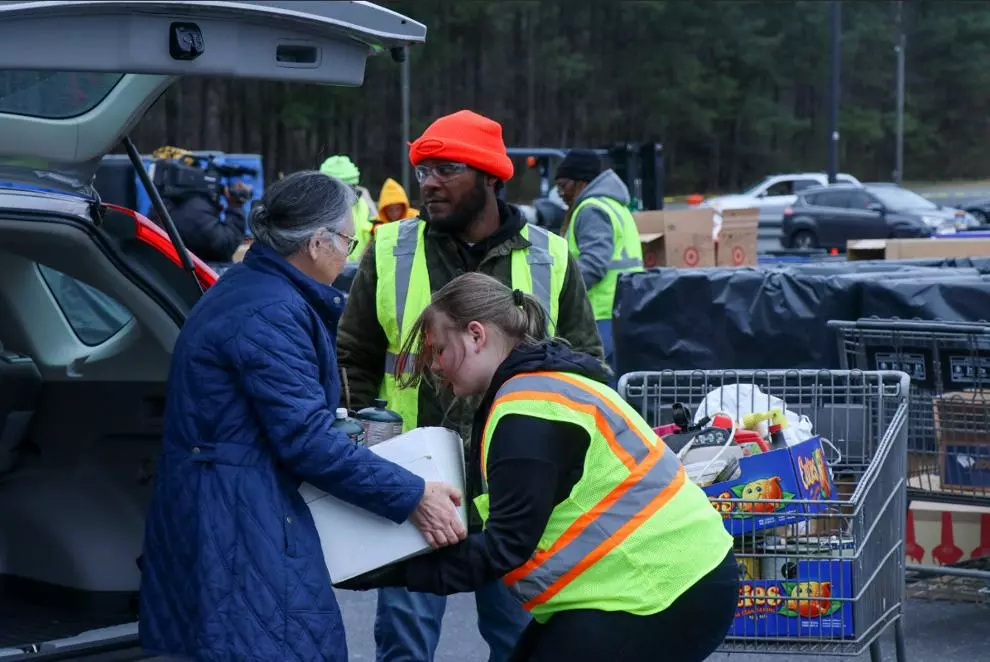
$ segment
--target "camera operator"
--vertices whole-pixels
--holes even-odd
[[[251,189],[239,181],[230,186],[217,187],[217,167],[208,161],[209,174],[197,166],[197,157],[182,149],[162,147],[152,155],[158,165],[153,178],[162,195],[166,207],[187,249],[208,263],[229,263],[244,240],[245,219],[243,206],[251,196]],[[226,202],[226,217],[221,220],[221,195]]]
[[[237,248],[244,240],[245,217],[243,211],[243,206],[246,199],[243,194],[248,188],[240,182],[236,182],[233,187],[225,187],[224,194],[226,209],[225,219],[221,220],[220,215],[222,209],[219,200],[202,192],[191,192],[183,196],[164,199],[166,206],[186,247],[199,258],[207,262],[230,262]]]

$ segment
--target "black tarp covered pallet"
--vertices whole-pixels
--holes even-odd
[[[743,268],[657,269],[621,276],[613,315],[617,366],[620,374],[640,370],[689,369],[746,369],[839,368],[836,338],[825,322],[834,319],[852,320],[869,316],[952,321],[977,321],[990,319],[990,258],[959,258],[942,260],[876,261],[791,264],[784,266]]]

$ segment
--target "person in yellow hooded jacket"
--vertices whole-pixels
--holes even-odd
[[[387,178],[382,187],[378,202],[378,215],[375,221],[375,225],[408,219],[415,218],[420,214],[417,209],[411,208],[407,194],[401,184],[392,178]]]
[[[359,185],[360,171],[350,158],[345,155],[334,155],[326,159],[320,166],[320,172],[340,180],[351,187],[357,198],[352,210],[356,244],[348,256],[347,261],[353,263],[359,262],[372,237],[374,224],[373,213],[374,205],[367,190]]]

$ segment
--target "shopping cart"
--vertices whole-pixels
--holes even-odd
[[[845,368],[901,370],[910,375],[912,383],[908,418],[908,469],[907,490],[909,499],[990,507],[990,323],[968,323],[868,318],[855,321],[830,321],[829,326],[837,330],[841,365]],[[958,564],[965,554],[952,542],[951,524],[939,547],[930,551],[936,565],[922,565],[920,553],[907,551],[917,562],[906,567],[921,579],[935,575],[960,579],[935,586],[944,597],[956,588],[960,597],[972,588],[964,581],[972,578],[982,583],[975,591],[984,597],[990,589],[989,557],[977,558]],[[947,523],[943,515],[943,531]]]
[[[764,527],[735,535],[735,549],[740,568],[740,593],[736,618],[722,651],[767,654],[859,655],[868,648],[874,662],[881,660],[879,636],[893,624],[898,661],[906,661],[901,618],[905,593],[906,427],[910,381],[903,372],[825,371],[669,371],[628,373],[619,380],[619,393],[654,426],[671,422],[675,402],[708,416],[723,411],[740,421],[744,413],[764,410],[767,401],[751,388],[758,387],[763,394],[780,398],[787,410],[808,418],[816,435],[820,435],[831,473],[824,499],[788,499],[786,494],[770,493],[777,499],[736,499],[734,491],[708,496],[725,518],[744,519],[758,513]],[[721,387],[721,396],[737,391],[731,406],[708,394]],[[745,402],[736,384],[750,387]]]
[[[841,368],[902,370],[910,375],[912,384],[908,428],[909,474],[907,491],[911,499],[990,506],[990,323],[949,323],[870,318],[853,321],[830,321],[829,326],[837,330]]]

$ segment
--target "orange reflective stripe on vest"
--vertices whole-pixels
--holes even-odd
[[[543,400],[560,403],[577,411],[594,414],[599,432],[604,435],[616,456],[632,471],[654,447],[653,441],[638,432],[634,423],[625,413],[574,378],[562,373],[536,373],[518,375],[504,384],[490,410],[489,419],[500,403],[522,400]],[[527,385],[541,386],[531,380],[553,380],[540,390],[528,390]],[[486,450],[482,439],[481,457],[486,458]],[[483,463],[482,470],[483,476],[487,481],[487,467]]]
[[[517,376],[503,385],[492,408],[493,413],[500,404],[516,401],[551,402],[566,406],[576,412],[593,416],[596,428],[607,442],[609,449],[631,472],[610,490],[598,503],[575,519],[547,549],[537,551],[527,563],[507,575],[503,580],[523,602],[524,609],[530,610],[550,600],[589,568],[620,545],[677,494],[686,479],[686,474],[676,455],[654,436],[648,438],[642,430],[642,422],[636,423],[621,408],[593,388],[568,375],[559,373],[535,373]],[[487,457],[482,447],[482,459]]]

